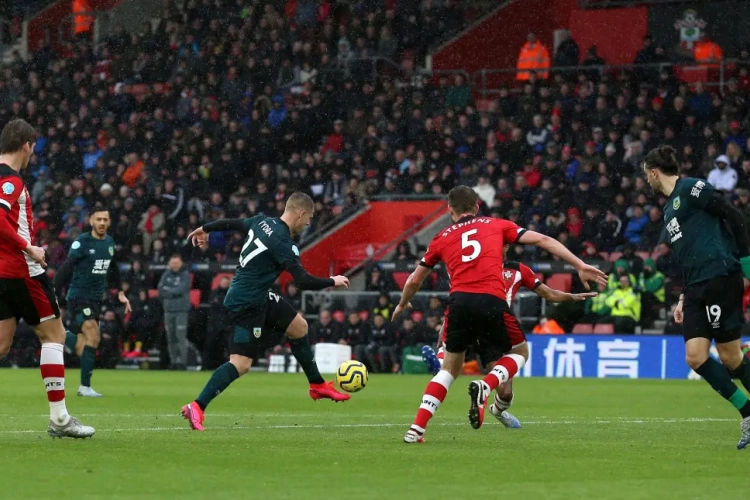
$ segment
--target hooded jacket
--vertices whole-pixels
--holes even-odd
[[[714,162],[714,168],[710,171],[707,179],[708,183],[714,186],[715,188],[725,192],[730,192],[734,190],[738,180],[737,172],[730,166],[731,162],[726,155],[719,155]],[[727,164],[724,169],[720,169],[718,165],[719,162]]]
[[[607,291],[610,293],[620,288],[619,283],[619,276],[617,273],[617,268],[624,268],[630,279],[631,286],[635,289],[638,287],[638,281],[634,275],[630,271],[630,267],[626,259],[620,259],[615,262],[613,270],[608,279]]]
[[[662,304],[665,300],[665,276],[657,270],[656,264],[654,260],[649,258],[644,261],[644,271],[641,275],[639,281],[639,289],[644,293],[652,293]],[[647,277],[645,270],[649,266],[653,271],[651,275]]]

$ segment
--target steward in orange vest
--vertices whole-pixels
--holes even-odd
[[[529,80],[531,71],[535,71],[540,79],[548,79],[548,71],[550,67],[550,59],[548,51],[537,39],[535,33],[529,33],[527,37],[527,43],[523,45],[520,51],[517,66],[517,79],[524,81]]]

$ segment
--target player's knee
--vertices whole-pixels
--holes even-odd
[[[742,363],[743,357],[742,352],[739,347],[736,349],[729,349],[719,350],[719,357],[722,364],[726,367],[731,370],[735,370]]]
[[[511,350],[511,353],[520,355],[521,356],[527,361],[528,361],[529,355],[529,351],[528,344],[529,343],[525,342],[524,343],[515,347]]]
[[[708,353],[698,352],[692,352],[688,351],[686,354],[686,362],[690,367],[691,369],[695,370],[701,366],[707,361],[708,357]]]
[[[246,374],[250,369],[252,365],[252,359],[248,357],[237,355],[230,355],[230,363],[234,365],[238,372],[240,376]]]
[[[298,339],[304,337],[308,332],[308,324],[302,315],[298,314],[291,323],[288,328],[286,333],[288,337],[294,339]]]

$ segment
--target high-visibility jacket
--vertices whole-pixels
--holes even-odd
[[[541,324],[538,325],[533,329],[533,333],[538,334],[548,334],[553,335],[564,334],[565,332],[561,326],[554,320],[548,320],[545,325],[542,326]]]
[[[75,33],[77,34],[90,31],[93,26],[95,20],[94,16],[84,15],[84,13],[90,13],[92,10],[89,4],[88,0],[73,0],[73,9]]]
[[[640,321],[641,309],[641,304],[640,295],[634,292],[631,287],[626,289],[620,289],[613,291],[607,299],[606,303],[611,309],[611,316],[616,317],[629,317],[636,321]]]
[[[536,72],[538,77],[544,79],[548,78],[548,71],[550,67],[550,56],[545,46],[538,42],[532,43],[528,42],[522,46],[519,55],[517,66],[517,80],[529,80],[530,76],[530,71]]]
[[[694,58],[696,63],[710,67],[719,67],[718,63],[723,60],[723,52],[720,46],[712,41],[699,41],[694,44],[693,52]]]

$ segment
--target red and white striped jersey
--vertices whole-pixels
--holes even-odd
[[[5,210],[7,219],[14,231],[24,240],[30,244],[33,240],[34,234],[32,205],[30,196],[19,173],[5,164],[0,164],[0,209]],[[0,237],[0,278],[22,278],[40,275],[45,272],[41,265],[35,262],[10,242]]]
[[[503,266],[502,278],[505,285],[506,294],[505,299],[509,306],[511,306],[519,289],[524,287],[531,291],[533,291],[542,284],[538,279],[533,271],[527,266],[521,263],[513,261],[506,261]]]

